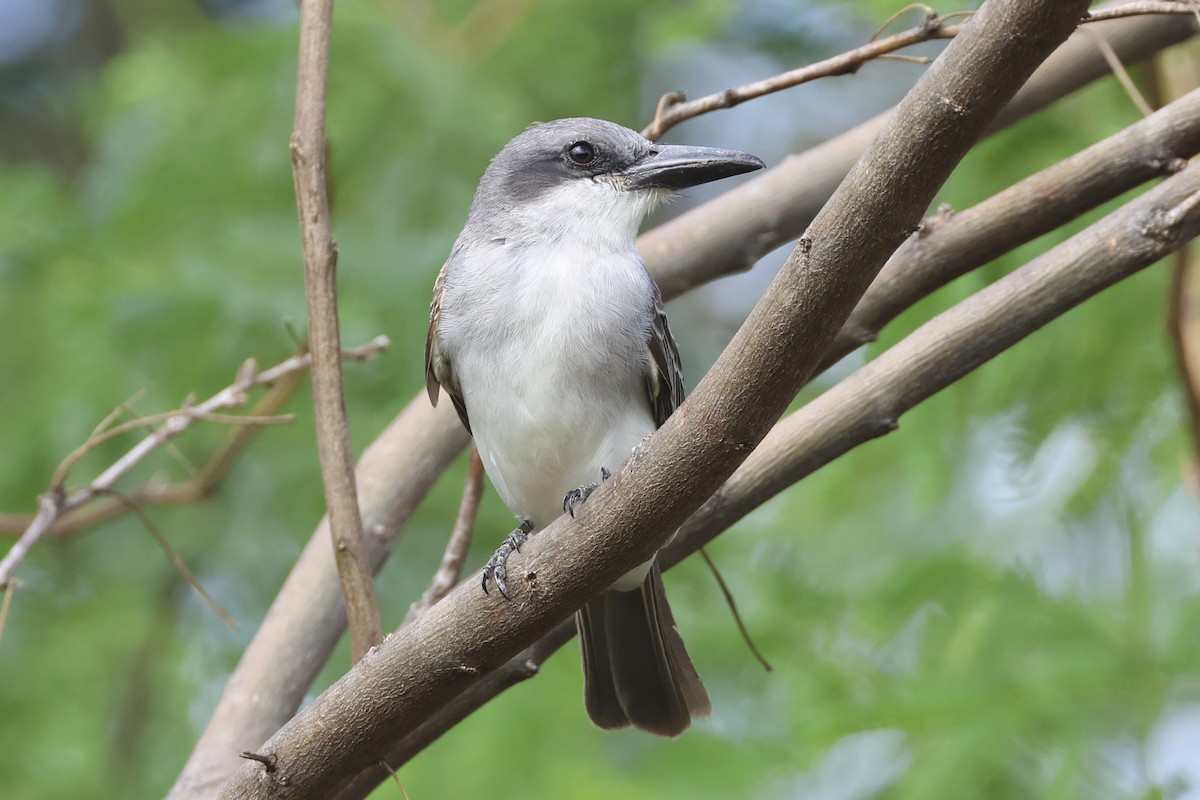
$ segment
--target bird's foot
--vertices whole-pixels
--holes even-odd
[[[594,491],[600,484],[600,482],[596,482],[570,490],[564,495],[563,504],[563,511],[570,514],[573,519],[575,515],[574,512],[575,506],[585,501]],[[608,480],[612,476],[608,469],[601,467],[601,482]]]
[[[488,583],[490,579],[504,598],[508,599],[506,580],[506,567],[507,561],[512,552],[519,551],[521,545],[524,544],[533,529],[533,525],[530,521],[526,520],[516,529],[511,532],[500,546],[489,559],[484,568],[482,578],[482,589],[488,594]]]

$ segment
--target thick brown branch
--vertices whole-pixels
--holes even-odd
[[[212,798],[237,765],[229,754],[258,748],[269,734],[292,716],[347,625],[326,519],[317,527],[226,684],[216,709],[168,797],[173,798]],[[356,469],[371,568],[378,571],[415,508],[470,439],[450,403],[433,408],[422,391],[364,452]]]
[[[1174,251],[1200,232],[1200,214],[1194,202],[1200,189],[1200,165],[1196,163],[1059,246],[931,320],[889,350],[779,424],[735,474],[683,527],[665,559],[668,564],[704,543],[768,499],[858,444],[895,429],[902,414],[1072,307]]]
[[[661,429],[641,445],[573,520],[561,519],[534,537],[510,572],[518,578],[512,603],[480,592],[469,581],[362,659],[355,667],[257,750],[277,757],[277,772],[270,777],[252,765],[241,767],[220,795],[227,798],[324,797],[383,755],[388,743],[411,731],[479,679],[565,620],[583,601],[644,560],[729,476],[784,410],[880,267],[913,227],[952,168],[1036,66],[1067,36],[1086,7],[1086,0],[992,0],[986,3],[914,88],[827,206],[712,371]]]
[[[333,0],[308,0],[301,5],[300,34],[295,123],[290,145],[304,254],[305,280],[309,319],[309,343],[313,358],[312,377],[316,433],[327,508],[351,633],[353,657],[356,661],[382,639],[380,611],[364,543],[341,367],[336,284],[337,247],[331,231],[325,173],[325,115]]]
[[[895,427],[898,416],[1105,287],[1156,261],[1200,230],[1200,216],[1195,210],[1177,227],[1168,226],[1159,210],[1169,209],[1200,183],[1199,165],[1130,204],[987,290],[940,316],[833,389],[830,393],[781,421],[713,499],[688,520],[661,558],[664,567],[674,566],[767,499],[843,453]],[[385,761],[398,768],[444,732],[516,682],[535,675],[542,662],[574,634],[573,624],[565,623],[453,701],[389,750]],[[360,800],[387,774],[369,767],[338,794],[336,800]],[[1120,237],[1116,249],[1111,248],[1113,234]]]
[[[345,628],[337,580],[328,552],[327,530],[322,523],[309,543],[230,679],[210,721],[171,792],[172,800],[209,797],[229,777],[235,764],[227,755],[233,749],[255,749],[292,715]],[[744,269],[760,254],[799,234],[879,129],[884,115],[771,171],[769,182],[754,181],[641,237],[639,246],[668,299],[722,275]],[[359,463],[358,475],[372,565],[377,570],[415,505],[468,440],[452,410],[430,408],[422,393],[377,439]],[[1043,65],[992,126],[994,130],[1021,119],[1108,72],[1091,43],[1072,38]],[[1195,33],[1195,21],[1181,17],[1140,17],[1100,24],[1123,61],[1134,63]]]
[[[641,236],[639,248],[666,297],[674,296],[728,274],[748,270],[762,256],[800,235],[892,113],[891,109],[830,140],[799,155],[790,158],[710,202],[689,211]],[[1076,35],[1049,58],[989,127],[989,135],[1045,107],[1090,82],[1110,74],[1109,67],[1091,39]],[[1098,22],[1091,29],[1104,36],[1124,63],[1133,64],[1170,45],[1194,35],[1198,22],[1188,15],[1162,15]]]
[[[536,676],[545,661],[576,635],[574,620],[567,620],[556,627],[547,635],[485,676],[452,700],[437,713],[388,749],[383,761],[394,768],[401,766],[492,699],[512,687]],[[366,768],[340,789],[332,800],[363,800],[390,774],[377,763]]]

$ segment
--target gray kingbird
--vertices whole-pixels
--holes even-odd
[[[511,140],[489,164],[480,182],[465,226],[435,282],[426,350],[427,389],[434,404],[444,388],[474,440],[486,471],[500,496],[521,522],[489,561],[482,576],[507,598],[506,561],[528,536],[577,505],[626,458],[644,436],[662,425],[684,398],[682,369],[659,291],[634,245],[638,229],[647,213],[670,192],[764,167],[757,157],[733,150],[657,144],[622,126],[596,119],[570,118],[533,126]],[[692,716],[710,713],[710,701],[675,626],[654,558],[628,573],[577,613],[585,680],[585,705],[593,722],[606,730],[632,725],[655,734],[675,737],[688,728]]]

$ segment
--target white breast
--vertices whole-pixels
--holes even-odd
[[[646,344],[652,316],[652,282],[631,243],[617,252],[608,244],[566,237],[546,244],[495,243],[463,253],[446,279],[439,335],[465,402],[477,446],[492,483],[516,517],[543,527],[562,513],[562,497],[568,490],[600,480],[601,467],[614,472],[640,439],[655,428],[645,386]]]

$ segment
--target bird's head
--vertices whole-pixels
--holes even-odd
[[[532,126],[510,141],[491,162],[480,183],[471,212],[471,223],[492,229],[503,228],[506,236],[542,241],[566,238],[608,246],[631,246],[643,218],[671,192],[762,168],[764,162],[750,154],[726,149],[653,143],[634,131],[614,123],[590,118],[568,118]]]

